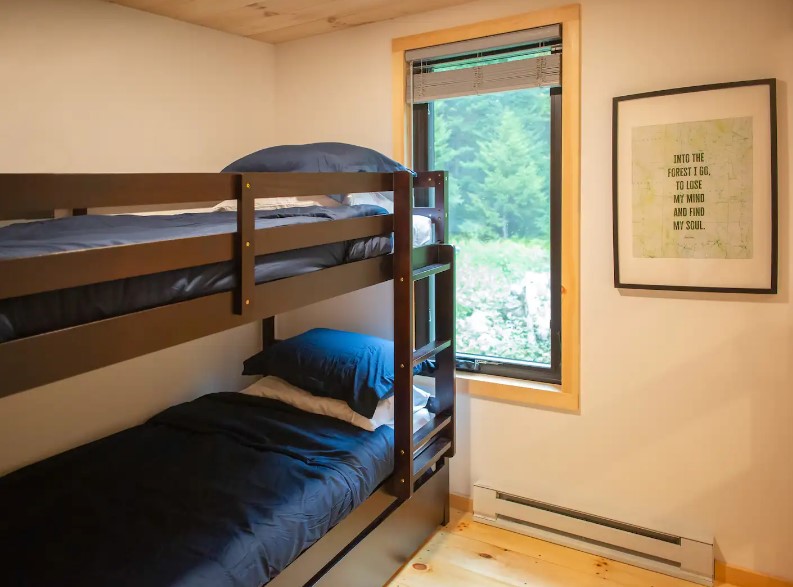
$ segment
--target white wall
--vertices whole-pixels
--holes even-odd
[[[535,498],[654,528],[695,536],[715,536],[721,560],[793,580],[793,403],[793,312],[790,270],[790,85],[793,80],[793,4],[787,0],[717,0],[687,1],[584,0],[582,23],[582,323],[582,414],[573,415],[462,397],[459,428],[460,450],[452,465],[453,491],[468,495],[472,482],[484,480]],[[618,292],[612,287],[611,234],[611,101],[614,96],[664,88],[766,77],[779,77],[780,294],[776,296],[731,296]],[[491,0],[339,32],[277,46],[277,142],[342,140],[391,152],[391,38],[546,7],[553,1]],[[318,323],[364,327],[383,334],[391,334],[387,284],[367,296],[361,294],[321,306],[323,312],[292,314],[280,320],[281,336]]]
[[[93,0],[1,0],[0,5],[0,172],[106,172],[217,171],[234,159],[271,142],[274,99],[274,48],[264,44]],[[257,325],[251,325],[26,392],[0,399],[0,473],[141,421],[162,408],[209,391],[241,388],[241,360],[257,347]]]
[[[238,156],[260,147],[270,139],[274,112],[274,50],[272,46],[96,0],[4,0],[0,2],[0,71],[3,75],[0,96],[0,170],[19,172],[108,172],[217,171]]]

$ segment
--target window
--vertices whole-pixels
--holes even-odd
[[[553,342],[552,338],[544,348],[550,348],[550,363],[547,355],[535,354],[529,358],[538,364],[521,365],[503,350],[485,352],[483,355],[504,353],[498,366],[479,360],[479,372],[457,371],[459,388],[464,393],[497,401],[538,405],[567,411],[579,410],[580,335],[579,299],[579,191],[580,191],[580,7],[577,4],[510,16],[394,39],[392,42],[394,157],[410,165],[440,168],[443,158],[450,159],[450,151],[436,148],[435,143],[443,139],[443,108],[449,108],[453,100],[474,94],[472,99],[517,100],[518,98],[496,98],[514,91],[516,95],[526,89],[544,96],[546,109],[550,109],[549,140],[555,145],[549,150],[552,187],[555,173],[559,194],[548,193],[551,240],[558,238],[558,246],[551,246],[560,255],[546,261],[550,266],[553,280],[555,262],[559,281],[550,285],[550,292],[558,292],[556,323],[561,342],[557,345],[558,363],[553,362]],[[558,75],[558,84],[545,83],[505,88],[507,80],[537,77],[537,65],[544,63],[542,75]],[[553,26],[561,38],[561,55],[548,59],[554,53],[546,31]],[[489,63],[482,63],[479,68],[452,63],[465,53],[475,59],[490,57]],[[509,58],[508,52],[523,44],[527,55],[544,56],[544,61],[529,61],[524,55]],[[424,61],[424,70],[429,76],[423,80],[413,80],[415,61]],[[508,250],[490,264],[513,263],[518,255]],[[478,84],[480,91],[442,95],[445,90],[459,90],[467,84]],[[545,29],[540,37],[525,38],[527,31]],[[475,359],[482,348],[463,348]],[[422,81],[419,98],[413,95],[416,88],[414,81]],[[450,58],[445,70],[438,58]],[[469,317],[478,309],[478,303],[473,304]],[[561,152],[561,157],[550,156],[550,151]],[[510,236],[512,228],[508,222],[505,233]],[[417,332],[417,344],[426,333]],[[549,86],[564,86],[564,93]],[[506,53],[497,53],[499,47],[508,49]],[[423,296],[417,291],[417,306]],[[552,373],[554,364],[559,364],[557,373]],[[523,369],[519,376],[511,368]],[[482,312],[470,321],[481,320]],[[483,64],[497,67],[488,71]],[[519,235],[516,240],[531,240]],[[464,216],[452,218],[452,224]],[[490,42],[498,36],[499,44]],[[463,250],[458,261],[464,261]],[[503,229],[499,236],[489,238],[503,238]]]
[[[558,383],[561,375],[560,211],[561,111],[560,62],[561,42],[558,25],[408,52],[409,72],[407,99],[412,105],[413,166],[418,170],[441,169],[450,172],[450,239],[457,248],[457,331],[458,370]]]

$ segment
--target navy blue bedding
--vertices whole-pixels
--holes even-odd
[[[232,289],[236,281],[233,263],[226,262],[153,274],[10,299],[0,301],[0,342],[23,337]],[[181,214],[172,216],[98,215],[79,216],[41,222],[17,224],[0,229],[0,258],[22,258],[49,253],[225,233],[236,231],[236,212],[215,212]],[[256,260],[255,280],[259,283],[279,279],[391,252],[391,237],[374,237],[259,256]],[[382,214],[385,210],[376,206],[347,206],[331,208],[313,206],[256,212],[256,229]]]
[[[338,420],[302,412],[274,400],[234,393],[216,393],[170,408],[141,425],[46,460],[0,478],[0,566],[3,585],[19,587],[53,585],[89,587],[258,587],[272,578],[370,495],[392,470],[393,430],[384,426],[370,433]]]

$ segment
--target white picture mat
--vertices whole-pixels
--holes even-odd
[[[618,228],[619,278],[623,284],[720,288],[769,288],[771,283],[771,255],[772,251],[771,218],[771,134],[769,110],[769,85],[763,84],[683,93],[619,101],[618,106],[618,174],[617,178],[619,223]],[[753,226],[754,254],[752,259],[689,259],[637,258],[633,256],[632,189],[632,128],[637,127],[738,117],[751,116],[753,120]]]

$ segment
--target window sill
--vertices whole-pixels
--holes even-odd
[[[522,405],[547,408],[576,413],[579,411],[579,399],[578,394],[565,390],[563,386],[498,376],[469,373],[456,371],[457,392],[466,393],[474,397]]]

